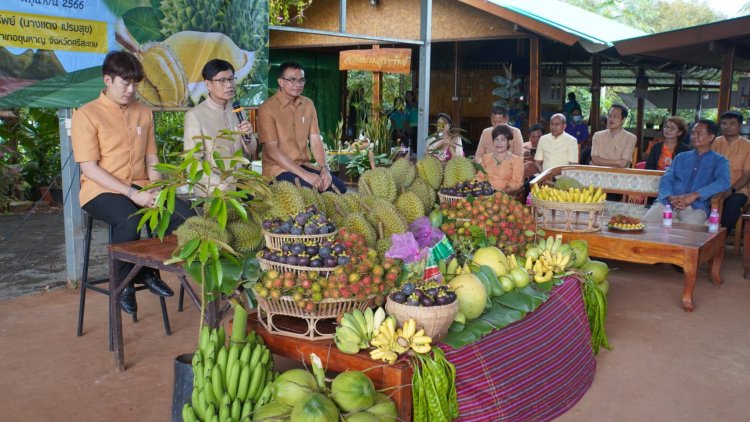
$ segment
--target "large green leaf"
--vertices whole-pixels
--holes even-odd
[[[529,286],[527,286],[522,289],[517,289],[499,297],[493,298],[493,302],[495,302],[510,308],[525,312],[531,312],[537,308],[542,303],[546,301],[547,297],[544,293],[536,290]]]
[[[153,8],[149,7],[139,7],[127,11],[123,15],[123,21],[130,34],[141,44],[151,41],[161,41],[165,38],[161,32],[161,24]]]
[[[115,16],[120,17],[128,11],[135,8],[148,7],[152,7],[152,2],[149,0],[103,0],[106,5]]]
[[[72,72],[55,77],[43,80],[0,98],[0,108],[24,107],[35,108],[65,108],[78,107],[96,98],[104,87],[101,69],[99,66]]]
[[[210,262],[206,265],[205,284],[204,289],[209,293],[219,291],[228,295],[237,287],[243,270],[243,262],[223,254],[219,260],[221,267],[220,271],[222,280],[219,282],[216,277],[217,271],[215,262]],[[192,264],[185,264],[185,269],[191,278],[200,284],[202,279],[201,274],[201,263],[195,260]]]

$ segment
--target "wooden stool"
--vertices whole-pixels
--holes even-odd
[[[109,296],[109,289],[97,286],[103,283],[108,283],[110,279],[106,278],[89,281],[88,276],[89,265],[92,233],[94,217],[84,211],[85,227],[83,268],[81,277],[79,307],[77,330],[77,336],[82,336],[83,322],[85,307],[86,290],[90,289],[99,293]],[[166,335],[172,335],[164,297],[159,297],[161,306],[162,314]],[[113,343],[111,317],[111,308],[109,314],[108,334],[109,340],[109,350],[113,351]],[[108,244],[111,243],[113,228],[110,224],[107,232],[109,233]],[[146,289],[146,286],[136,286],[135,291]],[[137,312],[132,315],[133,322],[137,322]],[[180,308],[182,301],[180,298]],[[182,295],[182,288],[180,294]]]

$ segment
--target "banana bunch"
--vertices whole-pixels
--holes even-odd
[[[451,280],[462,271],[460,267],[456,258],[452,256],[447,260],[440,260],[438,264],[438,268],[446,282]]]
[[[534,184],[531,189],[531,193],[533,197],[541,200],[561,202],[590,203],[600,203],[605,201],[606,194],[603,192],[601,187],[595,189],[592,184],[585,188],[571,188],[567,190],[558,189],[548,185],[539,186],[539,184]]]
[[[541,283],[549,281],[556,275],[563,274],[570,263],[571,255],[570,245],[562,244],[562,236],[558,234],[555,238],[551,236],[546,239],[540,239],[538,245],[527,250],[524,268],[532,274],[536,282]]]
[[[413,319],[406,321],[401,328],[396,329],[396,320],[390,315],[381,325],[377,336],[371,341],[371,345],[377,348],[370,352],[372,360],[381,360],[390,364],[395,362],[398,358],[398,356],[411,350],[417,353],[428,353],[431,349],[432,337],[426,336],[423,329],[416,331],[416,321]]]
[[[204,325],[201,330],[199,346],[193,357],[194,385],[190,402],[183,405],[182,414],[184,421],[208,421],[213,419],[237,421],[249,418],[253,410],[271,401],[271,385],[277,374],[273,372],[273,364],[270,351],[254,331],[248,334],[244,344],[233,343],[227,348],[224,342],[223,328],[211,330]]]
[[[380,307],[374,312],[368,307],[363,313],[359,309],[355,309],[350,313],[348,312],[343,314],[341,321],[337,327],[334,337],[335,344],[340,351],[347,354],[356,354],[362,349],[368,348],[371,340],[378,332],[381,325],[386,318],[385,311]]]

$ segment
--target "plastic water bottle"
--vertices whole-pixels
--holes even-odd
[[[663,226],[667,228],[671,228],[672,227],[673,219],[673,212],[670,204],[666,204],[663,213]]]
[[[532,204],[532,196],[531,191],[527,196],[525,205],[527,206],[531,206]]]
[[[708,221],[709,222],[708,227],[708,231],[711,233],[717,233],[719,229],[720,216],[717,209],[713,208],[710,214]]]

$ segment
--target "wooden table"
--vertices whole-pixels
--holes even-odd
[[[269,333],[258,321],[257,313],[249,314],[248,329],[254,331],[262,337],[267,347],[275,354],[310,364],[310,354],[314,353],[321,359],[323,367],[330,371],[340,372],[351,370],[363,371],[373,382],[378,389],[400,386],[391,390],[387,390],[383,393],[389,396],[395,401],[399,416],[399,420],[410,421],[412,414],[412,370],[407,361],[401,360],[391,365],[372,360],[369,355],[369,351],[363,351],[355,355],[344,354],[338,350],[333,340],[306,340]]]
[[[548,235],[562,234],[564,241],[579,239],[587,241],[589,246],[589,256],[645,264],[665,263],[674,264],[683,268],[685,281],[682,297],[682,306],[687,311],[694,311],[693,295],[699,264],[711,260],[710,273],[713,284],[718,286],[722,282],[720,271],[723,262],[726,237],[726,229],[722,227],[718,233],[708,233],[707,226],[675,223],[672,228],[663,228],[660,223],[643,222],[647,226],[641,233],[627,233],[610,231],[606,226],[601,231],[584,233],[572,232],[561,232],[544,228]]]
[[[193,303],[200,309],[201,301],[188,279],[182,264],[165,264],[164,262],[172,257],[172,252],[177,248],[177,239],[175,235],[164,236],[163,241],[158,238],[152,238],[116,244],[108,245],[109,260],[110,270],[109,295],[111,316],[110,321],[115,357],[115,369],[119,372],[125,370],[121,312],[119,301],[123,290],[134,278],[143,267],[147,267],[174,273],[178,278],[182,287],[186,290]],[[226,310],[226,306],[222,307],[218,302],[214,301],[207,304],[205,319],[208,326],[216,326]],[[135,265],[124,280],[118,280],[115,276],[115,261],[131,263]]]

